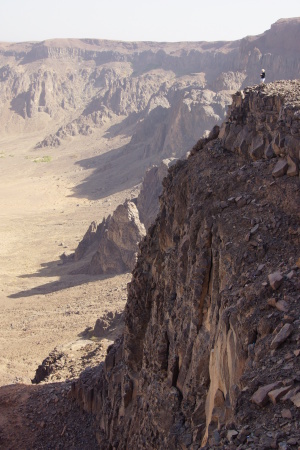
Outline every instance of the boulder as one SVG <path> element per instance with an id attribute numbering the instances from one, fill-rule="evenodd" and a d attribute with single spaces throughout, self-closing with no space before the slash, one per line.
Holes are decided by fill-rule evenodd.
<path id="1" fill-rule="evenodd" d="M 269 283 L 273 290 L 277 290 L 279 288 L 283 281 L 283 278 L 280 272 L 278 271 L 277 271 L 273 273 L 269 275 L 268 274 Z"/>
<path id="2" fill-rule="evenodd" d="M 273 177 L 275 177 L 275 178 L 284 176 L 287 172 L 288 168 L 288 164 L 286 160 L 284 159 L 279 159 L 279 160 L 275 166 L 275 167 L 272 173 Z"/>
<path id="3" fill-rule="evenodd" d="M 272 383 L 261 387 L 255 392 L 251 398 L 252 402 L 259 406 L 264 406 L 268 401 L 269 400 L 268 393 L 273 390 L 279 387 L 281 383 L 277 381 L 277 382 Z"/>
<path id="4" fill-rule="evenodd" d="M 273 390 L 268 393 L 268 396 L 273 404 L 275 405 L 279 399 L 285 395 L 290 389 L 291 391 L 291 386 L 286 386 L 281 388 Z"/>
<path id="5" fill-rule="evenodd" d="M 291 324 L 287 323 L 281 328 L 281 329 L 272 341 L 270 347 L 272 349 L 277 349 L 282 343 L 286 341 L 287 338 L 291 335 L 293 331 L 293 327 Z"/>

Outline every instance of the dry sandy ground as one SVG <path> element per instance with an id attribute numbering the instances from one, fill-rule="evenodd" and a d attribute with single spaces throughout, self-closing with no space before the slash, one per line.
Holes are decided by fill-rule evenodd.
<path id="1" fill-rule="evenodd" d="M 126 285 L 130 278 L 130 274 L 112 277 L 79 275 L 70 274 L 75 267 L 73 263 L 61 265 L 60 254 L 74 250 L 92 220 L 100 221 L 128 197 L 132 196 L 137 179 L 122 178 L 122 169 L 113 163 L 112 157 L 116 149 L 127 143 L 128 137 L 106 138 L 104 129 L 88 137 L 75 137 L 56 149 L 34 149 L 34 144 L 41 139 L 37 134 L 26 134 L 17 137 L 8 136 L 0 138 L 0 280 L 0 386 L 18 383 L 30 383 L 38 364 L 56 347 L 78 348 L 87 345 L 82 334 L 87 327 L 93 327 L 97 318 L 109 311 L 123 310 L 126 299 Z M 104 346 L 109 344 L 110 336 Z"/>

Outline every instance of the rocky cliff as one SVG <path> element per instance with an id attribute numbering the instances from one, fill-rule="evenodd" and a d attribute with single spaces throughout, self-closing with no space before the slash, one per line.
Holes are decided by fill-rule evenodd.
<path id="1" fill-rule="evenodd" d="M 128 291 L 124 333 L 109 349 L 105 362 L 95 369 L 87 369 L 73 386 L 73 394 L 85 409 L 96 414 L 98 425 L 97 437 L 101 449 L 181 449 L 218 448 L 245 449 L 294 448 L 299 440 L 300 396 L 299 261 L 299 195 L 300 81 L 284 81 L 246 89 L 235 94 L 225 123 L 195 145 L 188 159 L 175 163 L 165 180 L 158 217 L 140 246 L 140 253 Z M 278 171 L 278 164 L 286 168 Z"/>

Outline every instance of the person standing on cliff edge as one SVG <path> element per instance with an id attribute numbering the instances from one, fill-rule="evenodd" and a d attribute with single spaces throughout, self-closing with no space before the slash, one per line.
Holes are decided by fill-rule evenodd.
<path id="1" fill-rule="evenodd" d="M 263 68 L 260 76 L 261 80 L 261 84 L 264 84 L 265 82 L 265 71 Z"/>

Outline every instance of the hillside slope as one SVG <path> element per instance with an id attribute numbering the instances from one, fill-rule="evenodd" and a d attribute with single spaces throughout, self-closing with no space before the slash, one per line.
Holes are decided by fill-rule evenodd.
<path id="1" fill-rule="evenodd" d="M 165 181 L 158 218 L 140 245 L 140 254 L 128 291 L 124 333 L 108 351 L 105 362 L 95 369 L 87 369 L 73 386 L 73 394 L 84 408 L 96 415 L 99 426 L 98 437 L 100 448 L 172 449 L 225 448 L 292 448 L 300 440 L 299 423 L 300 362 L 299 357 L 300 332 L 299 327 L 299 150 L 300 128 L 300 81 L 282 81 L 247 89 L 235 95 L 226 121 L 222 126 L 218 137 L 199 141 L 187 159 L 172 166 Z"/>

